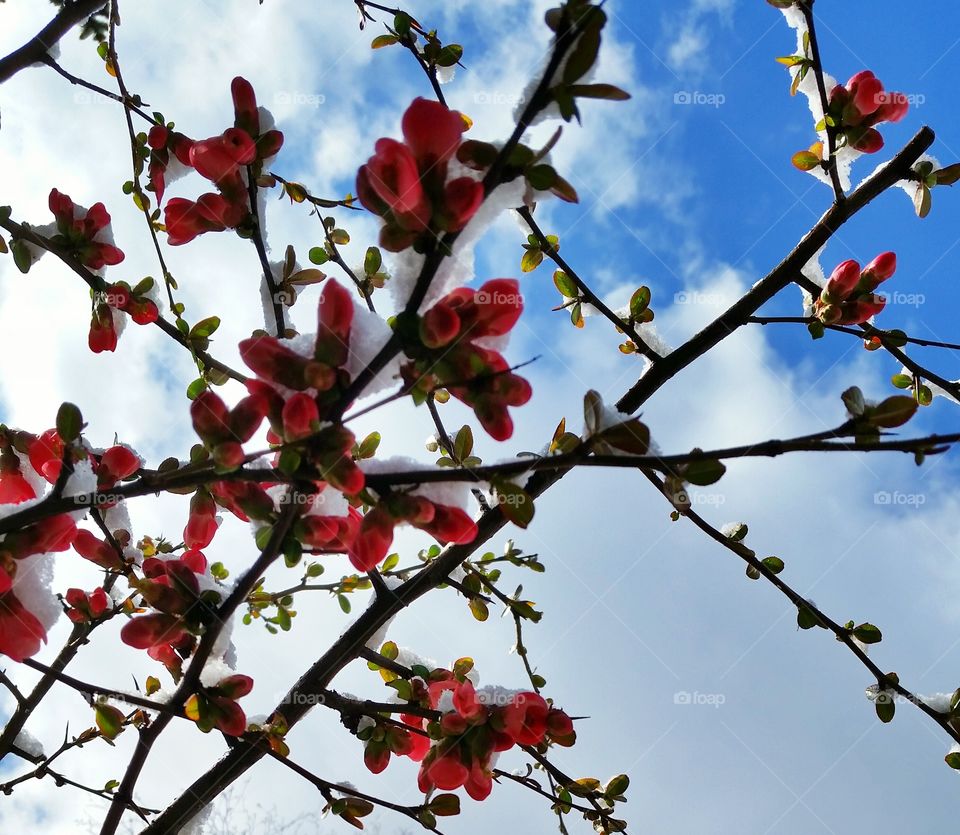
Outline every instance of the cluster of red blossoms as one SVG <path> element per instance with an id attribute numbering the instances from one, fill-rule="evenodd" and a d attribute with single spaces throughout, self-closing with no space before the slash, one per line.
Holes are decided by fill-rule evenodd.
<path id="1" fill-rule="evenodd" d="M 446 295 L 424 314 L 419 325 L 419 345 L 407 347 L 407 352 L 414 361 L 403 368 L 404 381 L 426 391 L 445 386 L 452 395 L 472 408 L 484 429 L 496 440 L 508 440 L 514 432 L 507 406 L 520 406 L 529 401 L 532 391 L 528 381 L 512 372 L 501 354 L 480 344 L 478 340 L 507 334 L 519 319 L 523 306 L 518 283 L 513 279 L 495 279 L 487 282 L 478 290 L 460 288 Z"/>
<path id="2" fill-rule="evenodd" d="M 391 754 L 405 755 L 421 763 L 418 779 L 419 790 L 427 793 L 437 789 L 448 791 L 463 787 L 474 800 L 484 800 L 492 790 L 492 762 L 494 755 L 518 745 L 539 746 L 548 741 L 563 746 L 572 746 L 576 739 L 572 719 L 563 711 L 553 707 L 535 691 L 512 694 L 503 704 L 488 704 L 480 698 L 470 680 L 460 679 L 449 670 L 435 670 L 430 675 L 429 684 L 418 678 L 412 680 L 414 699 L 433 710 L 440 710 L 442 697 L 449 691 L 452 696 L 452 709 L 445 710 L 438 720 L 402 713 L 401 720 L 413 730 L 381 725 L 360 734 L 367 741 L 364 756 L 366 766 L 374 773 L 380 773 L 388 765 Z"/>
<path id="3" fill-rule="evenodd" d="M 112 548 L 86 531 L 78 531 L 70 514 L 59 514 L 6 535 L 0 545 L 0 653 L 19 661 L 34 655 L 46 639 L 46 632 L 34 614 L 25 609 L 12 589 L 19 561 L 34 554 L 62 552 L 74 545 L 80 554 L 102 566 L 116 570 L 120 565 L 120 558 Z M 64 445 L 54 429 L 37 436 L 22 432 L 12 433 L 4 430 L 0 435 L 0 504 L 16 504 L 37 498 L 36 492 L 24 475 L 21 466 L 21 456 L 28 458 L 32 468 L 49 483 L 55 484 L 60 475 L 64 454 Z M 119 445 L 106 450 L 99 458 L 75 449 L 71 459 L 87 458 L 96 471 L 99 490 L 106 490 L 138 470 L 141 462 L 131 450 Z M 96 593 L 81 599 L 82 591 L 72 588 L 67 595 L 70 617 L 100 617 L 108 604 Z"/>
<path id="4" fill-rule="evenodd" d="M 827 325 L 839 324 L 843 325 L 858 324 L 865 322 L 884 308 L 886 300 L 873 292 L 881 283 L 892 276 L 896 269 L 896 255 L 892 252 L 886 252 L 879 255 L 861 270 L 860 264 L 853 260 L 844 261 L 835 268 L 814 306 L 814 313 L 820 321 Z"/>
<path id="5" fill-rule="evenodd" d="M 182 198 L 171 198 L 167 203 L 164 219 L 170 245 L 181 245 L 206 232 L 237 228 L 249 215 L 249 202 L 246 175 L 249 166 L 257 176 L 264 160 L 276 154 L 282 146 L 283 134 L 276 130 L 261 131 L 260 117 L 253 88 L 245 79 L 236 76 L 231 85 L 236 122 L 221 135 L 193 142 L 181 134 L 159 125 L 151 129 L 147 139 L 151 149 L 150 178 L 159 200 L 165 189 L 164 175 L 172 152 L 181 163 L 191 167 L 216 185 L 219 193 L 205 193 L 195 201 Z"/>
<path id="6" fill-rule="evenodd" d="M 417 97 L 401 119 L 404 142 L 382 137 L 375 145 L 375 153 L 358 172 L 356 187 L 362 206 L 386 220 L 380 234 L 380 245 L 389 251 L 400 251 L 414 245 L 429 232 L 455 232 L 463 228 L 483 202 L 484 191 L 481 183 L 469 177 L 460 177 L 447 182 L 448 163 L 458 150 L 466 123 L 459 112 L 450 110 L 440 103 Z"/>
<path id="7" fill-rule="evenodd" d="M 109 285 L 101 296 L 101 300 L 95 304 L 88 341 L 88 345 L 93 352 L 113 351 L 117 348 L 118 336 L 115 326 L 112 310 L 118 310 L 128 314 L 137 325 L 146 325 L 155 322 L 159 317 L 159 310 L 155 302 L 146 296 L 154 284 L 153 279 L 148 278 L 133 288 L 124 280 Z"/>
<path id="8" fill-rule="evenodd" d="M 464 511 L 409 494 L 388 494 L 363 517 L 356 509 L 366 478 L 351 456 L 356 437 L 343 426 L 323 425 L 351 381 L 346 370 L 355 305 L 349 292 L 333 280 L 326 280 L 319 302 L 316 335 L 312 356 L 302 356 L 276 337 L 261 335 L 240 342 L 241 357 L 258 378 L 247 383 L 248 395 L 231 409 L 211 390 L 196 397 L 190 409 L 194 427 L 216 464 L 226 470 L 240 466 L 244 460 L 243 446 L 267 418 L 269 425 L 267 441 L 275 446 L 303 441 L 302 455 L 324 477 L 317 484 L 313 505 L 298 521 L 293 533 L 304 546 L 345 553 L 358 571 L 369 571 L 387 556 L 396 523 L 407 522 L 426 531 L 442 543 L 473 541 L 477 527 Z M 222 506 L 244 521 L 272 522 L 276 516 L 274 502 L 260 483 L 219 481 L 194 493 L 183 540 L 189 549 L 207 548 L 217 529 L 217 505 Z M 342 492 L 353 504 L 346 516 L 323 516 L 321 494 L 331 488 Z M 487 323 L 485 333 L 497 332 L 496 324 Z"/>
<path id="9" fill-rule="evenodd" d="M 124 253 L 114 245 L 96 239 L 112 220 L 101 201 L 88 208 L 83 217 L 78 217 L 78 209 L 69 196 L 63 194 L 54 188 L 49 194 L 48 205 L 55 218 L 58 234 L 51 239 L 54 244 L 66 250 L 80 263 L 92 270 L 99 270 L 106 266 L 111 266 L 121 263 L 124 259 Z"/>
<path id="10" fill-rule="evenodd" d="M 178 558 L 164 560 L 154 557 L 145 559 L 142 566 L 143 578 L 133 582 L 143 599 L 154 611 L 130 619 L 121 630 L 121 640 L 131 647 L 147 650 L 149 656 L 163 664 L 176 680 L 180 677 L 183 658 L 188 657 L 195 646 L 196 638 L 214 611 L 220 596 L 215 590 L 201 592 L 197 575 L 205 572 L 207 563 L 203 554 L 194 550 L 187 550 Z"/>
<path id="11" fill-rule="evenodd" d="M 885 91 L 883 85 L 871 71 L 864 70 L 851 77 L 845 85 L 838 85 L 831 91 L 829 101 L 829 113 L 850 146 L 864 153 L 875 153 L 883 147 L 884 140 L 874 126 L 883 122 L 898 122 L 907 114 L 909 103 L 905 94 Z"/>

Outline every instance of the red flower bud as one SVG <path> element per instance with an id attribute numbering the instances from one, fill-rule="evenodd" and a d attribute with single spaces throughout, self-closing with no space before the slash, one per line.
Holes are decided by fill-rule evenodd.
<path id="1" fill-rule="evenodd" d="M 315 431 L 316 425 L 319 421 L 319 410 L 313 397 L 303 393 L 299 393 L 291 396 L 285 403 L 282 414 L 284 429 L 284 436 L 287 441 L 295 441 L 308 436 Z"/>
<path id="2" fill-rule="evenodd" d="M 462 134 L 466 126 L 459 112 L 449 110 L 445 105 L 418 96 L 409 106 L 402 119 L 402 129 L 405 141 L 422 168 L 448 161 L 455 153 L 460 144 Z"/>
<path id="3" fill-rule="evenodd" d="M 41 623 L 32 613 L 26 610 L 13 592 L 9 591 L 0 595 L 0 652 L 18 663 L 39 653 L 42 643 L 46 643 L 46 633 Z"/>

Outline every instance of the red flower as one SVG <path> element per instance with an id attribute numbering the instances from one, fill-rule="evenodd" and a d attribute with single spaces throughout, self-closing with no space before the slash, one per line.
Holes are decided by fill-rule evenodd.
<path id="1" fill-rule="evenodd" d="M 223 231 L 228 228 L 234 228 L 243 220 L 247 213 L 247 205 L 228 202 L 222 195 L 207 193 L 200 196 L 196 202 L 181 198 L 173 198 L 168 201 L 165 211 L 164 222 L 168 235 L 168 243 L 173 246 L 185 244 L 201 234 L 212 231 Z"/>
<path id="2" fill-rule="evenodd" d="M 87 623 L 99 618 L 109 609 L 109 600 L 103 588 L 98 588 L 89 594 L 78 588 L 69 588 L 66 593 L 65 597 L 67 604 L 71 607 L 67 612 L 68 617 L 75 623 Z"/>
<path id="3" fill-rule="evenodd" d="M 56 483 L 60 472 L 65 447 L 55 429 L 51 429 L 46 431 L 29 444 L 28 455 L 32 468 L 52 484 Z"/>
<path id="4" fill-rule="evenodd" d="M 0 544 L 0 553 L 6 552 L 12 559 L 21 559 L 39 553 L 49 553 L 65 551 L 71 546 L 77 534 L 77 530 L 73 519 L 67 514 L 59 514 L 30 525 L 8 534 Z"/>
<path id="5" fill-rule="evenodd" d="M 218 526 L 216 515 L 216 504 L 209 492 L 201 488 L 191 497 L 189 518 L 183 533 L 184 544 L 190 549 L 202 549 L 208 546 L 216 533 Z"/>
<path id="6" fill-rule="evenodd" d="M 550 709 L 545 700 L 537 694 L 532 692 L 524 692 L 516 695 L 508 705 L 503 708 L 503 718 L 506 732 L 520 745 L 538 745 L 544 738 L 547 728 L 547 719 Z"/>
<path id="7" fill-rule="evenodd" d="M 874 126 L 883 122 L 896 122 L 905 117 L 910 104 L 904 94 L 885 91 L 883 85 L 871 71 L 865 70 L 856 74 L 844 85 L 837 85 L 830 93 L 829 112 L 837 124 L 842 135 L 851 146 L 864 153 L 874 153 L 883 147 L 883 138 Z"/>
<path id="8" fill-rule="evenodd" d="M 459 112 L 449 110 L 446 106 L 438 102 L 418 97 L 409 106 L 402 119 L 402 129 L 405 142 L 422 167 L 444 163 L 453 157 L 459 147 L 462 134 L 466 126 Z"/>
<path id="9" fill-rule="evenodd" d="M 163 613 L 150 613 L 134 618 L 127 622 L 121 630 L 121 640 L 127 645 L 137 649 L 148 649 L 177 642 L 187 633 L 180 618 L 174 615 Z"/>
<path id="10" fill-rule="evenodd" d="M 131 476 L 139 470 L 141 462 L 136 453 L 123 445 L 116 445 L 105 451 L 101 457 L 97 470 L 99 489 L 106 489 L 111 487 L 119 481 Z"/>
<path id="11" fill-rule="evenodd" d="M 0 504 L 17 504 L 30 499 L 37 498 L 34 490 L 21 473 L 19 459 L 15 453 L 8 448 L 0 452 Z"/>
<path id="12" fill-rule="evenodd" d="M 822 292 L 814 304 L 814 314 L 825 324 L 860 324 L 881 312 L 885 305 L 885 299 L 873 292 L 879 284 L 891 277 L 896 269 L 896 255 L 892 252 L 886 252 L 879 255 L 862 270 L 858 262 L 851 260 L 844 261 L 835 268 Z"/>
<path id="13" fill-rule="evenodd" d="M 386 509 L 376 506 L 365 514 L 356 538 L 349 549 L 348 556 L 351 563 L 358 571 L 365 572 L 372 570 L 386 557 L 393 540 L 394 519 Z"/>
<path id="14" fill-rule="evenodd" d="M 115 351 L 118 343 L 118 335 L 115 329 L 112 312 L 108 304 L 98 304 L 92 315 L 87 347 L 94 353 L 111 352 Z"/>
<path id="15" fill-rule="evenodd" d="M 48 200 L 49 208 L 55 217 L 59 234 L 53 240 L 65 248 L 81 263 L 93 270 L 98 270 L 107 265 L 115 265 L 123 261 L 124 253 L 113 245 L 96 240 L 97 235 L 110 224 L 110 216 L 102 203 L 96 203 L 87 210 L 83 218 L 77 217 L 78 210 L 71 199 L 54 188 L 50 193 Z"/>
<path id="16" fill-rule="evenodd" d="M 524 306 L 518 283 L 511 279 L 495 279 L 485 283 L 478 291 L 463 287 L 446 295 L 423 315 L 419 327 L 420 342 L 429 352 L 403 368 L 403 375 L 408 384 L 420 385 L 427 391 L 443 385 L 456 397 L 473 408 L 482 425 L 494 439 L 505 440 L 512 436 L 513 426 L 507 407 L 524 405 L 533 394 L 527 381 L 509 371 L 509 366 L 500 354 L 475 343 L 482 338 L 507 334 L 518 320 Z"/>
<path id="17" fill-rule="evenodd" d="M 0 595 L 0 653 L 18 662 L 35 655 L 46 641 L 46 632 L 37 618 L 23 607 L 20 601 L 11 590 Z"/>
<path id="18" fill-rule="evenodd" d="M 459 231 L 476 212 L 484 196 L 482 183 L 467 177 L 446 182 L 448 163 L 459 147 L 465 126 L 462 116 L 439 103 L 418 98 L 407 109 L 402 122 L 404 143 L 386 137 L 377 141 L 374 154 L 357 173 L 357 194 L 363 206 L 387 221 L 381 232 L 380 245 L 395 252 L 410 246 L 431 226 L 440 231 Z"/>
<path id="19" fill-rule="evenodd" d="M 108 543 L 100 539 L 88 530 L 78 530 L 72 544 L 74 550 L 82 557 L 107 570 L 118 570 L 123 568 L 123 562 L 115 549 Z"/>
<path id="20" fill-rule="evenodd" d="M 319 410 L 313 397 L 303 393 L 296 393 L 286 400 L 282 414 L 285 441 L 295 441 L 307 437 L 315 431 L 319 422 Z"/>

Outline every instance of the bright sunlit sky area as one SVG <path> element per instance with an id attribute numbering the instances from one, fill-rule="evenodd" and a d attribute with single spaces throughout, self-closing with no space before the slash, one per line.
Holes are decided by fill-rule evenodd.
<path id="1" fill-rule="evenodd" d="M 939 832 L 956 828 L 958 775 L 943 763 L 951 742 L 927 717 L 907 704 L 884 726 L 865 697 L 870 673 L 825 630 L 798 631 L 795 608 L 769 584 L 749 581 L 739 560 L 684 521 L 671 522 L 669 504 L 638 473 L 592 469 L 570 473 L 540 500 L 529 530 L 505 529 L 487 548 L 499 552 L 508 538 L 546 564 L 545 575 L 514 569 L 503 589 L 519 586 L 546 614 L 524 637 L 548 695 L 579 721 L 577 747 L 557 753 L 556 762 L 573 777 L 628 775 L 630 832 L 803 835 L 872 831 Z M 794 53 L 797 36 L 764 0 L 611 0 L 596 79 L 629 90 L 630 102 L 582 102 L 583 126 L 548 120 L 531 130 L 530 145 L 542 144 L 563 123 L 552 164 L 579 192 L 580 204 L 541 203 L 535 215 L 545 232 L 560 235 L 562 254 L 611 307 L 623 307 L 640 284 L 650 286 L 657 333 L 673 349 L 717 316 L 783 259 L 830 205 L 831 189 L 791 166 L 790 157 L 816 140 L 806 99 L 789 95 L 789 74 L 774 58 Z M 801 455 L 733 461 L 720 483 L 694 493 L 696 508 L 713 525 L 746 522 L 750 548 L 785 561 L 784 579 L 838 621 L 874 622 L 885 638 L 869 655 L 920 695 L 951 692 L 960 685 L 960 468 L 954 451 L 916 467 L 908 455 Z M 354 2 L 140 0 L 123 4 L 118 49 L 127 86 L 191 137 L 214 136 L 232 124 L 230 79 L 246 76 L 287 140 L 272 170 L 324 197 L 344 197 L 380 136 L 399 136 L 400 116 L 413 97 L 432 94 L 426 79 L 406 50 L 369 48 L 381 24 L 360 31 Z M 184 391 L 195 375 L 188 355 L 156 329 L 129 325 L 113 355 L 88 352 L 89 294 L 83 283 L 49 255 L 25 276 L 0 257 L 0 422 L 38 432 L 50 427 L 62 400 L 81 406 L 91 442 L 105 447 L 117 433 L 154 466 L 169 455 L 183 458 L 195 440 Z M 813 341 L 802 324 L 748 325 L 662 388 L 642 409 L 658 448 L 671 453 L 791 437 L 836 427 L 846 418 L 840 394 L 854 384 L 875 400 L 891 395 L 899 362 L 843 333 Z M 48 223 L 47 195 L 54 186 L 85 205 L 104 200 L 126 260 L 109 275 L 135 282 L 158 271 L 144 223 L 120 187 L 131 175 L 123 109 L 34 67 L 0 87 L 0 200 L 21 221 Z M 581 432 L 583 394 L 595 388 L 612 404 L 642 373 L 643 360 L 616 350 L 622 339 L 600 316 L 572 328 L 546 265 L 521 275 L 523 229 L 504 212 L 477 245 L 474 287 L 493 277 L 519 277 L 526 307 L 506 354 L 533 384 L 533 401 L 515 412 L 516 435 L 502 444 L 476 433 L 478 454 L 488 463 L 543 449 L 561 418 Z M 905 120 L 882 127 L 886 148 L 853 164 L 852 183 L 861 182 L 926 124 L 938 133 L 930 152 L 944 165 L 960 160 L 960 119 L 956 105 L 960 7 L 949 2 L 909 6 L 892 0 L 821 0 L 816 5 L 824 65 L 840 81 L 865 68 L 912 101 Z M 936 188 L 930 217 L 919 221 L 907 193 L 893 188 L 841 229 L 822 254 L 823 268 L 895 249 L 899 266 L 877 325 L 954 343 L 960 193 Z M 514 106 L 548 53 L 547 2 L 412 0 L 408 10 L 446 41 L 464 44 L 463 65 L 444 88 L 449 104 L 474 120 L 469 137 L 501 142 L 511 133 Z M 191 322 L 216 313 L 224 320 L 210 351 L 239 367 L 236 343 L 262 324 L 259 265 L 253 246 L 226 231 L 165 252 Z M 463 597 L 449 587 L 429 595 L 395 619 L 388 637 L 442 664 L 471 655 L 483 682 L 521 688 L 526 681 L 510 617 L 475 622 Z M 358 594 L 350 616 L 322 594 L 299 601 L 293 631 L 272 637 L 258 624 L 234 627 L 239 669 L 258 683 L 242 704 L 249 715 L 266 713 L 366 603 Z M 242 832 L 341 833 L 344 823 L 319 817 L 324 799 L 277 763 L 264 761 L 217 808 Z M 419 802 L 415 764 L 398 758 L 377 778 L 363 768 L 361 745 L 320 707 L 289 734 L 293 756 L 318 774 L 407 805 Z M 0 803 L 2 829 L 67 835 L 97 831 L 106 803 L 44 780 L 21 785 Z M 139 801 L 162 809 L 226 749 L 184 721 L 162 737 L 138 786 Z M 547 802 L 507 781 L 440 827 L 453 835 L 557 831 Z M 79 655 L 70 672 L 120 689 L 162 670 L 144 654 L 121 644 L 112 622 Z M 433 427 L 426 410 L 401 402 L 358 420 L 357 433 L 382 432 L 381 454 L 436 460 L 423 446 Z M 321 239 L 316 218 L 272 193 L 266 221 L 274 261 L 293 243 L 301 265 Z M 93 719 L 74 691 L 58 686 L 26 727 L 49 751 Z M 135 740 L 126 732 L 112 749 L 100 741 L 63 757 L 61 767 L 95 785 L 120 777 Z M 131 501 L 135 534 L 179 538 L 188 508 L 185 496 Z M 0 6 L 0 55 L 30 38 L 54 12 L 50 3 L 9 0 Z M 247 527 L 230 519 L 208 553 L 237 574 L 257 553 Z M 111 87 L 93 44 L 66 36 L 59 62 L 72 73 Z M 910 436 L 958 430 L 960 406 L 940 396 L 901 432 Z M 359 265 L 380 224 L 371 213 L 335 212 L 352 237 L 346 261 Z M 337 688 L 374 700 L 391 694 L 361 662 L 336 679 Z M 55 590 L 97 582 L 95 567 L 58 554 Z M 956 352 L 911 347 L 909 353 L 951 381 L 960 377 Z M 802 316 L 801 291 L 790 286 L 762 310 L 770 316 Z M 383 834 L 421 831 L 411 820 L 378 810 L 367 830 Z M 297 329 L 312 331 L 318 289 L 308 288 L 291 312 Z M 405 564 L 432 540 L 408 529 L 395 542 Z M 194 174 L 170 186 L 169 195 L 195 198 L 206 185 Z M 298 582 L 302 572 L 279 566 L 267 578 L 277 588 Z M 469 411 L 453 403 L 444 412 L 448 427 L 476 421 Z M 39 659 L 49 662 L 68 631 L 61 621 Z M 350 570 L 345 558 L 329 557 L 328 580 Z M 37 676 L 10 664 L 7 671 L 26 688 Z M 9 757 L 0 766 L 0 783 L 23 766 Z M 571 835 L 590 833 L 590 825 L 571 815 Z M 523 760 L 511 751 L 499 767 L 521 768 Z M 0 719 L 14 706 L 0 690 Z"/>

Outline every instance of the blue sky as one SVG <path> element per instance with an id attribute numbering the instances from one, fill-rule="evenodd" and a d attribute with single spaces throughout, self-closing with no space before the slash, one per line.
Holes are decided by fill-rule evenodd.
<path id="1" fill-rule="evenodd" d="M 884 828 L 917 832 L 945 831 L 957 819 L 956 776 L 942 762 L 949 741 L 918 711 L 902 705 L 892 726 L 880 726 L 863 694 L 868 672 L 825 632 L 798 632 L 790 605 L 772 589 L 745 579 L 741 563 L 668 514 L 668 505 L 639 476 L 593 472 L 568 476 L 540 502 L 533 527 L 509 534 L 548 565 L 547 575 L 516 577 L 547 614 L 525 639 L 557 702 L 584 720 L 577 747 L 557 759 L 574 776 L 630 774 L 629 831 L 804 835 Z M 790 155 L 814 141 L 807 102 L 788 95 L 788 75 L 773 58 L 793 52 L 796 36 L 763 0 L 612 1 L 598 77 L 632 91 L 629 104 L 586 103 L 583 127 L 566 126 L 553 160 L 583 198 L 579 207 L 543 203 L 537 216 L 546 231 L 561 234 L 563 255 L 615 307 L 643 282 L 651 287 L 659 334 L 674 348 L 775 266 L 829 206 L 830 189 L 790 166 Z M 786 579 L 836 619 L 877 622 L 886 637 L 870 654 L 918 693 L 950 692 L 960 684 L 958 470 L 952 455 L 915 468 L 908 459 L 810 456 L 734 463 L 721 483 L 696 495 L 710 522 L 747 521 L 749 546 L 787 562 Z M 369 52 L 375 26 L 359 34 L 352 3 L 267 0 L 260 8 L 127 6 L 120 48 L 128 84 L 194 136 L 218 134 L 230 119 L 229 79 L 248 76 L 288 138 L 275 170 L 328 196 L 345 193 L 378 136 L 396 134 L 404 106 L 430 89 L 400 48 Z M 37 430 L 49 424 L 61 398 L 78 402 L 102 444 L 118 429 L 154 462 L 192 443 L 183 394 L 190 364 L 147 329 L 129 328 L 113 357 L 85 353 L 86 291 L 45 258 L 26 280 L 0 260 L 0 344 L 29 345 L 31 362 L 0 374 L 0 419 Z M 655 439 L 668 452 L 813 432 L 842 422 L 841 392 L 854 383 L 879 400 L 899 365 L 842 334 L 812 342 L 802 325 L 748 327 L 669 385 L 644 408 Z M 155 272 L 139 221 L 118 190 L 127 175 L 121 114 L 109 104 L 82 97 L 50 72 L 32 69 L 0 89 L 0 201 L 35 223 L 46 222 L 45 195 L 54 184 L 84 203 L 105 199 L 132 271 Z M 960 122 L 954 102 L 960 8 L 937 3 L 936 22 L 916 21 L 899 2 L 819 2 L 821 48 L 828 71 L 843 80 L 865 67 L 916 102 L 904 122 L 883 127 L 887 148 L 854 164 L 856 184 L 925 123 L 938 132 L 932 152 L 945 165 L 960 159 Z M 508 353 L 513 362 L 542 357 L 528 372 L 536 392 L 510 444 L 477 443 L 487 461 L 542 447 L 560 416 L 579 432 L 582 394 L 593 386 L 612 401 L 637 377 L 640 361 L 617 353 L 617 337 L 598 317 L 576 332 L 560 312 L 547 265 L 521 278 L 527 308 Z M 830 242 L 822 266 L 895 249 L 900 269 L 884 290 L 916 296 L 917 305 L 890 305 L 877 324 L 955 342 L 953 300 L 959 204 L 951 189 L 940 188 L 930 217 L 920 222 L 902 190 L 883 195 Z M 477 138 L 501 139 L 510 132 L 510 106 L 542 59 L 547 44 L 541 2 L 443 3 L 425 0 L 409 10 L 465 47 L 464 68 L 445 89 L 449 102 L 473 116 Z M 226 358 L 258 322 L 256 259 L 227 235 L 210 235 L 169 255 L 192 315 L 223 314 L 215 346 Z M 473 623 L 462 600 L 448 589 L 402 615 L 390 637 L 440 661 L 473 654 L 485 682 L 522 683 L 509 622 Z M 267 711 L 320 644 L 336 635 L 347 620 L 326 600 L 303 603 L 295 632 L 277 639 L 249 630 L 237 633 L 242 669 L 261 676 L 248 712 Z M 295 755 L 323 775 L 414 803 L 413 769 L 400 762 L 376 780 L 362 770 L 360 749 L 328 716 L 312 715 L 291 737 Z M 183 789 L 196 764 L 219 754 L 218 742 L 179 727 L 143 782 L 144 801 L 157 805 Z M 98 806 L 37 783 L 2 801 L 0 823 L 23 825 L 44 809 L 50 833 L 72 833 Z M 534 832 L 553 831 L 547 809 L 506 784 L 444 830 L 469 835 L 526 820 Z M 251 800 L 294 813 L 320 808 L 311 790 L 271 764 L 244 785 Z M 523 234 L 504 216 L 477 248 L 476 277 L 518 276 Z M 140 655 L 117 647 L 115 637 L 85 651 L 75 673 L 127 687 L 127 670 L 155 672 Z M 424 456 L 427 416 L 405 405 L 364 425 L 384 430 L 384 453 Z M 275 255 L 294 242 L 301 259 L 318 238 L 302 207 L 270 203 L 270 238 Z M 6 52 L 35 30 L 50 10 L 16 8 L 0 6 L 0 51 Z M 177 531 L 185 519 L 182 501 L 130 508 L 141 532 Z M 87 716 L 73 693 L 59 691 L 32 731 L 55 746 L 64 715 Z M 957 428 L 957 405 L 939 397 L 909 428 L 916 433 Z M 108 84 L 92 48 L 67 40 L 62 60 L 72 71 Z M 118 774 L 114 751 L 102 746 L 68 762 L 105 780 Z M 377 236 L 373 218 L 348 213 L 352 263 Z M 383 690 L 360 665 L 344 674 L 342 689 L 378 698 Z M 251 546 L 239 524 L 222 533 L 222 557 L 239 561 Z M 956 355 L 917 350 L 946 379 L 960 378 Z M 53 337 L 38 345 L 24 312 L 39 302 Z M 800 293 L 791 287 L 767 307 L 770 314 L 800 315 Z M 93 575 L 61 563 L 58 584 L 89 582 Z M 294 320 L 309 330 L 312 300 L 294 309 Z M 676 104 L 677 93 L 701 94 L 717 104 Z M 398 541 L 407 557 L 427 542 L 411 534 Z M 170 193 L 193 197 L 198 183 L 184 179 Z M 379 832 L 404 831 L 394 818 L 380 817 Z M 533 133 L 542 143 L 558 124 L 549 121 Z M 451 406 L 453 426 L 469 415 Z M 62 132 L 66 112 L 78 127 Z M 176 58 L 162 53 L 160 31 Z"/>

